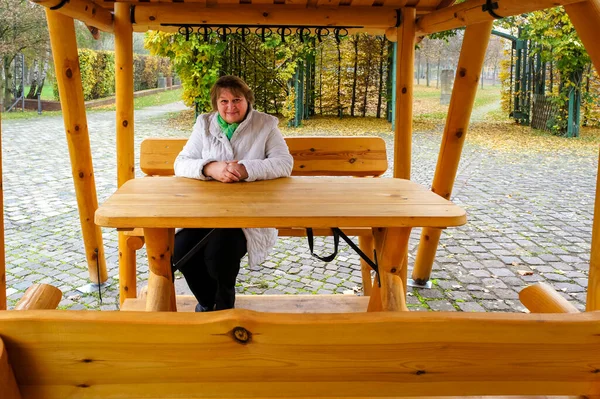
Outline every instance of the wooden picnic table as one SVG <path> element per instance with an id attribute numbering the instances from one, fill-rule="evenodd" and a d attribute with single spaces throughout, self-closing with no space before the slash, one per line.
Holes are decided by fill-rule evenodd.
<path id="1" fill-rule="evenodd" d="M 375 283 L 368 310 L 405 310 L 406 274 L 406 257 L 410 232 L 413 227 L 435 227 L 442 228 L 463 225 L 466 221 L 466 214 L 463 209 L 414 182 L 402 179 L 382 178 L 363 179 L 347 178 L 294 177 L 263 181 L 226 184 L 215 181 L 201 181 L 178 177 L 157 177 L 130 180 L 124 184 L 95 212 L 95 223 L 101 226 L 121 229 L 144 228 L 149 264 L 149 277 L 146 310 L 176 310 L 170 265 L 175 228 L 216 228 L 303 227 L 321 228 L 340 227 L 372 227 L 380 272 L 381 289 Z"/>

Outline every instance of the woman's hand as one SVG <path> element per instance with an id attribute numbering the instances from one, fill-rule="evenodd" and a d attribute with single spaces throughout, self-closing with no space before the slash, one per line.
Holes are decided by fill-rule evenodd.
<path id="1" fill-rule="evenodd" d="M 224 183 L 238 182 L 247 178 L 248 174 L 245 167 L 235 161 L 214 161 L 204 166 L 203 173 L 204 175 Z"/>

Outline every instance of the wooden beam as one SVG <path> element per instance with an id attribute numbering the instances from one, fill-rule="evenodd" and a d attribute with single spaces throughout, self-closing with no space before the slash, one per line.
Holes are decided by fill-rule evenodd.
<path id="1" fill-rule="evenodd" d="M 289 314 L 263 313 L 236 309 L 196 315 L 178 313 L 58 311 L 0 312 L 0 334 L 6 343 L 15 375 L 24 398 L 105 398 L 117 396 L 121 398 L 278 398 L 295 397 L 310 398 L 389 398 L 413 396 L 488 395 L 589 395 L 598 393 L 600 348 L 600 313 L 560 314 L 451 313 L 433 312 L 391 312 L 347 314 Z"/>
<path id="2" fill-rule="evenodd" d="M 522 304 L 532 313 L 579 313 L 579 310 L 575 306 L 570 303 L 549 285 L 544 283 L 536 283 L 525 288 L 519 292 L 519 298 Z"/>
<path id="3" fill-rule="evenodd" d="M 467 132 L 487 47 L 491 33 L 493 21 L 467 26 L 461 50 L 445 127 L 431 190 L 446 199 L 450 200 L 450 198 Z M 423 228 L 412 275 L 413 280 L 418 283 L 423 283 L 429 280 L 442 229 Z"/>
<path id="4" fill-rule="evenodd" d="M 134 152 L 134 131 L 133 42 L 133 31 L 130 16 L 131 5 L 127 3 L 115 3 L 114 7 L 115 15 L 115 60 L 116 106 L 117 182 L 118 188 L 127 181 L 135 177 Z M 120 305 L 127 298 L 136 298 L 136 253 L 127 244 L 128 237 L 126 237 L 124 232 L 118 232 L 119 258 L 119 291 Z"/>
<path id="5" fill-rule="evenodd" d="M 112 13 L 108 10 L 89 0 L 71 0 L 67 1 L 59 0 L 30 0 L 33 2 L 85 23 L 89 26 L 98 28 L 100 30 L 107 32 L 113 32 L 113 18 Z"/>
<path id="6" fill-rule="evenodd" d="M 146 306 L 146 311 L 176 311 L 176 301 L 174 288 L 172 279 L 171 260 L 173 254 L 172 237 L 174 234 L 174 229 L 145 228 L 144 231 L 148 257 L 149 269 L 148 288 Z"/>
<path id="7" fill-rule="evenodd" d="M 83 94 L 76 39 L 73 19 L 58 12 L 46 9 L 46 14 L 50 36 L 56 75 L 69 151 L 72 173 L 75 187 L 89 273 L 91 281 L 97 284 L 107 281 L 107 275 L 102 236 L 100 227 L 94 223 L 94 214 L 98 206 L 89 135 Z"/>
<path id="8" fill-rule="evenodd" d="M 393 176 L 397 178 L 410 179 L 412 140 L 413 90 L 414 72 L 415 44 L 415 23 L 416 13 L 415 8 L 403 8 L 401 11 L 401 24 L 397 32 L 398 42 L 397 60 L 396 97 L 396 110 L 394 152 L 394 171 Z"/>
<path id="9" fill-rule="evenodd" d="M 361 258 L 360 262 L 361 266 L 361 272 L 363 288 L 363 292 L 364 296 L 369 296 L 371 292 L 372 286 L 371 267 Z M 362 235 L 358 237 L 359 247 L 368 257 L 372 258 L 374 247 L 374 240 L 372 235 Z"/>
<path id="10" fill-rule="evenodd" d="M 15 310 L 33 310 L 56 309 L 62 298 L 62 292 L 57 288 L 47 284 L 34 284 L 28 288 L 23 296 L 19 301 L 15 307 Z"/>
<path id="11" fill-rule="evenodd" d="M 600 0 L 588 0 L 580 3 L 565 6 L 565 9 L 591 58 L 596 70 L 600 70 L 600 42 L 598 39 L 598 28 L 600 25 Z M 586 311 L 595 311 L 600 310 L 600 172 L 596 185 L 596 193 L 594 211 L 594 218 L 592 232 L 592 243 L 588 284 Z"/>
<path id="12" fill-rule="evenodd" d="M 8 354 L 5 345 L 0 337 L 0 397 L 4 399 L 21 399 L 21 395 L 10 363 L 8 358 Z"/>
<path id="13" fill-rule="evenodd" d="M 373 7 L 332 7 L 310 8 L 290 6 L 239 4 L 234 7 L 219 6 L 210 8 L 188 3 L 169 4 L 165 3 L 147 3 L 143 4 L 136 4 L 132 13 L 134 25 L 190 24 L 225 25 L 280 25 L 303 26 L 324 26 L 333 27 L 337 26 L 356 27 L 377 27 L 384 28 L 397 26 L 397 11 L 389 8 Z"/>
<path id="14" fill-rule="evenodd" d="M 486 0 L 468 0 L 468 1 L 424 15 L 417 22 L 417 35 L 421 36 L 453 29 L 489 21 L 496 19 L 488 11 L 483 11 L 482 7 L 486 4 Z M 527 1 L 519 0 L 497 0 L 493 2 L 498 4 L 498 8 L 492 11 L 500 16 L 506 17 L 534 11 L 541 10 L 558 6 L 580 2 L 582 0 L 531 0 Z"/>
<path id="15" fill-rule="evenodd" d="M 3 211 L 0 215 L 0 310 L 7 310 L 6 285 L 6 269 L 5 246 L 4 221 L 4 213 L 3 190 L 2 154 L 1 114 L 0 110 L 0 209 Z"/>

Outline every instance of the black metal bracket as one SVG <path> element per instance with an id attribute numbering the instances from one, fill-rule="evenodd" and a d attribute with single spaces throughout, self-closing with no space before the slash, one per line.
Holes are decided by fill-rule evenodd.
<path id="1" fill-rule="evenodd" d="M 70 2 L 70 0 L 61 0 L 61 2 L 56 5 L 49 8 L 51 10 L 57 10 L 61 8 Z"/>
<path id="2" fill-rule="evenodd" d="M 504 17 L 497 14 L 494 10 L 498 9 L 499 7 L 498 2 L 496 1 L 490 0 L 486 0 L 486 4 L 482 5 L 482 11 L 485 12 L 487 11 L 494 19 L 500 19 L 504 18 Z"/>

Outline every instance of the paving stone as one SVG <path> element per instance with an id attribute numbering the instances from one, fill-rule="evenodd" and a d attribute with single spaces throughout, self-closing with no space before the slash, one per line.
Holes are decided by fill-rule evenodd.
<path id="1" fill-rule="evenodd" d="M 427 301 L 427 304 L 432 310 L 437 311 L 456 311 L 456 310 L 453 305 L 449 302 L 444 300 L 429 300 L 431 301 Z"/>
<path id="2" fill-rule="evenodd" d="M 482 306 L 475 302 L 458 302 L 457 304 L 462 311 L 467 312 L 485 312 L 485 310 Z"/>

